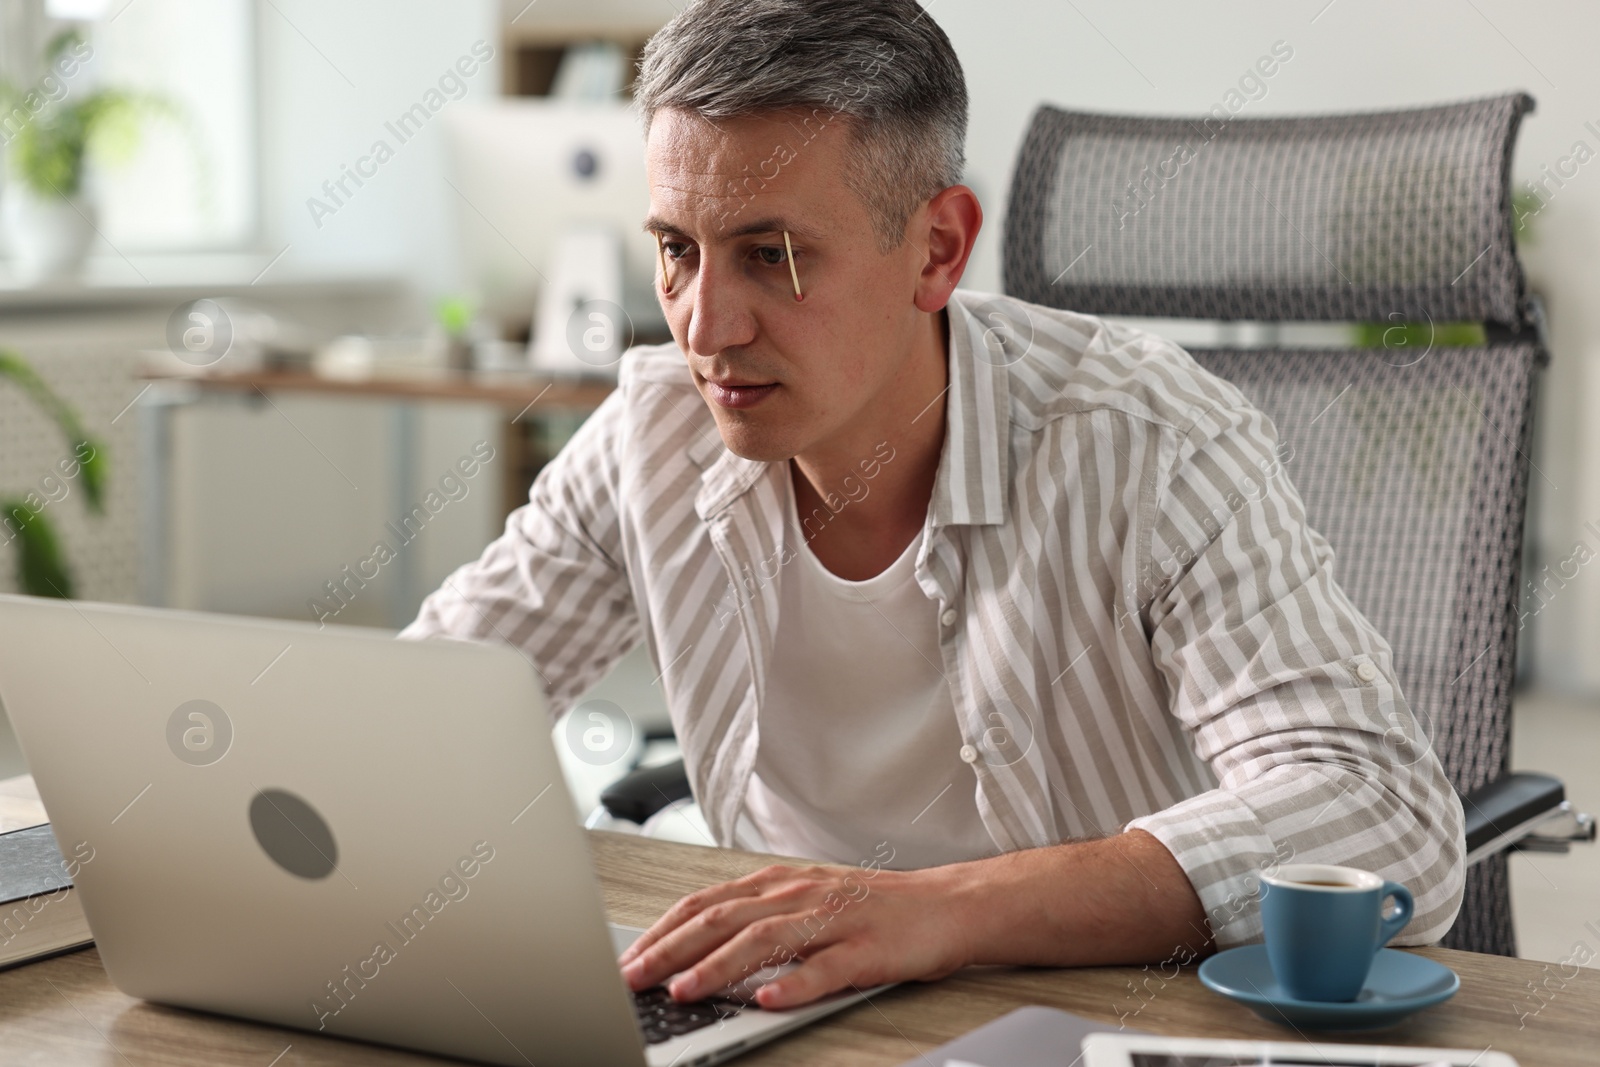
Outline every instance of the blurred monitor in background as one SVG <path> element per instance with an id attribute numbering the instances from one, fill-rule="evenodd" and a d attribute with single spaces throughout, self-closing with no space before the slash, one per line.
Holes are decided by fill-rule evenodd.
<path id="1" fill-rule="evenodd" d="M 666 334 L 654 293 L 655 243 L 640 230 L 649 205 L 639 119 L 627 104 L 531 99 L 459 106 L 447 116 L 450 177 L 460 194 L 456 211 L 465 269 L 486 313 L 506 321 L 525 320 L 539 308 L 533 346 L 541 369 L 575 373 L 615 374 L 615 359 L 636 333 Z M 626 321 L 604 313 L 603 304 L 621 305 Z"/>

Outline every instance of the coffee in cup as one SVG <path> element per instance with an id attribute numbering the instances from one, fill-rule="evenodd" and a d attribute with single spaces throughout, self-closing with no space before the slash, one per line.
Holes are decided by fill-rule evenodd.
<path id="1" fill-rule="evenodd" d="M 1358 997 L 1377 954 L 1413 917 L 1413 896 L 1405 886 L 1357 868 L 1318 864 L 1291 864 L 1262 876 L 1261 909 L 1268 960 L 1279 985 L 1292 998 L 1305 1001 L 1348 1002 Z M 1384 903 L 1392 898 L 1396 905 L 1393 914 L 1383 915 Z"/>

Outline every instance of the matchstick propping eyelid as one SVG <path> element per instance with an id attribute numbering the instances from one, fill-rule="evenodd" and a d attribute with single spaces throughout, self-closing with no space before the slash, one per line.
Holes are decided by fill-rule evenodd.
<path id="1" fill-rule="evenodd" d="M 672 283 L 664 250 L 664 242 L 661 234 L 657 233 L 658 256 L 662 278 L 663 292 L 670 295 L 672 289 Z"/>
<path id="2" fill-rule="evenodd" d="M 803 301 L 804 297 L 798 279 L 789 231 L 783 231 L 786 253 L 786 257 L 794 288 L 796 301 Z"/>

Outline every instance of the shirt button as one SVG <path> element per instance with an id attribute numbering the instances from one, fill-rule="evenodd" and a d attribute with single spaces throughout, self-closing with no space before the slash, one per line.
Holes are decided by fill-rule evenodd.
<path id="1" fill-rule="evenodd" d="M 1379 672 L 1375 665 L 1368 659 L 1363 658 L 1358 663 L 1356 669 L 1357 677 L 1362 681 L 1368 683 L 1372 682 L 1378 677 Z"/>
<path id="2" fill-rule="evenodd" d="M 947 608 L 940 616 L 941 623 L 945 626 L 952 626 L 957 621 L 958 615 L 956 611 L 952 608 Z"/>
<path id="3" fill-rule="evenodd" d="M 959 754 L 962 761 L 969 764 L 976 762 L 978 755 L 977 749 L 969 743 L 961 747 Z"/>

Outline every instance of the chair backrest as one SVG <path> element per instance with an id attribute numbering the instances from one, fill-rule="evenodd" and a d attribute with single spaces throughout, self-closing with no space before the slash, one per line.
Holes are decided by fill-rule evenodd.
<path id="1" fill-rule="evenodd" d="M 1521 116 L 1532 108 L 1532 97 L 1516 94 L 1463 104 L 1362 115 L 1251 119 L 1126 117 L 1083 114 L 1044 107 L 1037 111 L 1018 158 L 1007 216 L 1005 266 L 1007 292 L 1024 300 L 1094 313 L 1215 319 L 1417 321 L 1523 322 L 1523 278 L 1515 253 L 1509 182 L 1510 151 Z"/>
<path id="2" fill-rule="evenodd" d="M 1520 94 L 1450 106 L 1368 115 L 1256 119 L 1112 117 L 1039 109 L 1018 159 L 1005 228 L 1006 292 L 1025 300 L 1097 314 L 1279 322 L 1345 320 L 1381 323 L 1393 344 L 1372 348 L 1190 349 L 1200 363 L 1235 384 L 1273 420 L 1312 522 L 1334 547 L 1336 576 L 1350 598 L 1390 641 L 1401 685 L 1454 786 L 1464 794 L 1507 771 L 1534 378 L 1546 358 L 1516 256 L 1510 207 L 1509 158 L 1519 121 L 1533 100 Z M 1476 867 L 1452 943 L 1485 951 L 1513 952 L 1502 861 Z M 1466 347 L 1433 343 L 1440 325 L 1456 322 L 1488 323 L 1489 343 Z M 1422 750 L 1396 733 L 1403 756 Z"/>

